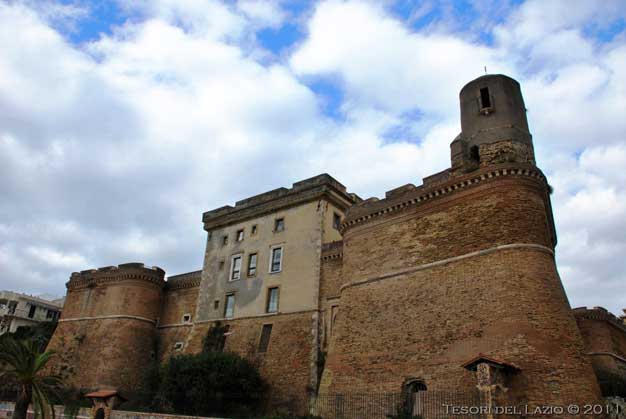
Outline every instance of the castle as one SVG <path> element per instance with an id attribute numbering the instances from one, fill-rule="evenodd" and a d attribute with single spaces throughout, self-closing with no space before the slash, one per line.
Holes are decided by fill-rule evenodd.
<path id="1" fill-rule="evenodd" d="M 626 325 L 602 308 L 571 310 L 553 259 L 557 242 L 550 200 L 550 186 L 537 166 L 520 85 L 505 75 L 486 75 L 468 83 L 460 92 L 461 132 L 451 144 L 451 167 L 424 179 L 421 185 L 408 184 L 387 192 L 384 199 L 361 199 L 326 173 L 202 214 L 207 237 L 203 270 L 166 278 L 162 269 L 133 263 L 73 273 L 67 285 L 67 296 L 62 317 L 49 347 L 60 352 L 55 367 L 80 388 L 131 390 L 137 386 L 148 363 L 178 354 L 199 352 L 208 329 L 218 321 L 228 326 L 224 348 L 255 360 L 271 387 L 273 397 L 303 407 L 318 394 L 331 394 L 479 390 L 494 403 L 548 405 L 589 404 L 601 400 L 600 378 L 605 372 L 626 377 Z"/>

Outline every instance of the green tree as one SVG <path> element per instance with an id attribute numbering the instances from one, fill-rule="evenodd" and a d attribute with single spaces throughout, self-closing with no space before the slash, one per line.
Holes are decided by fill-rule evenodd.
<path id="1" fill-rule="evenodd" d="M 170 358 L 163 367 L 157 399 L 163 410 L 180 414 L 203 416 L 218 416 L 222 415 L 251 417 L 245 414 L 257 411 L 264 399 L 266 386 L 258 371 L 250 362 L 234 353 L 212 352 L 204 352 L 196 355 L 183 355 Z"/>
<path id="2" fill-rule="evenodd" d="M 11 336 L 0 338 L 0 381 L 11 380 L 17 385 L 17 397 L 12 419 L 25 419 L 27 414 L 28 406 L 32 403 L 34 407 L 35 418 L 42 417 L 54 417 L 54 410 L 50 400 L 51 396 L 55 395 L 62 384 L 59 377 L 47 375 L 42 371 L 54 353 L 50 351 L 43 351 L 41 343 L 35 340 L 26 341 L 18 340 Z"/>

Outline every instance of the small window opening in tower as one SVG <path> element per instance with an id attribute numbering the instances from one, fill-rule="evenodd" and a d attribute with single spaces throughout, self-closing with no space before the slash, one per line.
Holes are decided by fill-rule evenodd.
<path id="1" fill-rule="evenodd" d="M 491 100 L 489 90 L 487 87 L 480 89 L 481 109 L 490 108 L 492 107 L 491 102 Z"/>
<path id="2" fill-rule="evenodd" d="M 470 160 L 478 163 L 480 160 L 479 150 L 478 146 L 475 145 L 470 148 L 469 153 Z"/>

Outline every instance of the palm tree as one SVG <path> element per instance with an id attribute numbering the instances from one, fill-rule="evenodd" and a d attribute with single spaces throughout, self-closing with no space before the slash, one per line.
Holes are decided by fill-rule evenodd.
<path id="1" fill-rule="evenodd" d="M 50 401 L 50 396 L 55 395 L 62 384 L 61 379 L 56 376 L 45 375 L 43 369 L 53 355 L 53 351 L 43 351 L 41 344 L 35 341 L 22 341 L 9 336 L 0 339 L 0 380 L 5 379 L 11 380 L 17 384 L 17 398 L 12 419 L 26 419 L 28 407 L 32 402 L 36 419 L 40 416 L 54 418 L 55 414 L 53 406 Z"/>

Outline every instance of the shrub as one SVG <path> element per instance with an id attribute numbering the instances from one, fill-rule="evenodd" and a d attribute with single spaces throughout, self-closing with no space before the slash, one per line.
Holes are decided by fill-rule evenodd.
<path id="1" fill-rule="evenodd" d="M 164 366 L 161 375 L 161 380 L 156 401 L 162 411 L 181 414 L 199 416 L 233 416 L 250 417 L 250 413 L 257 410 L 263 401 L 266 390 L 266 386 L 256 368 L 248 361 L 233 353 L 211 352 L 204 352 L 196 355 L 182 355 L 170 358 Z"/>

